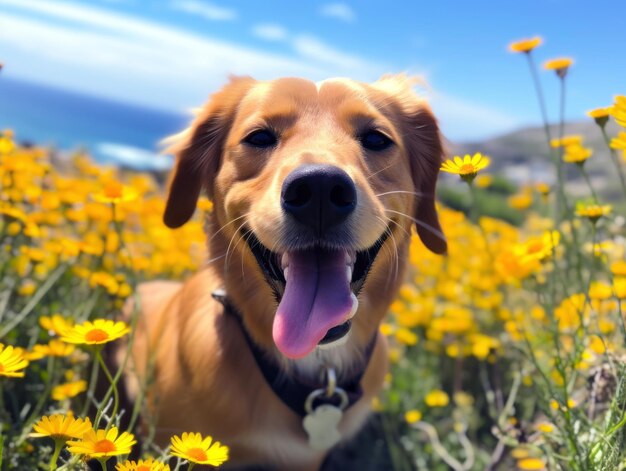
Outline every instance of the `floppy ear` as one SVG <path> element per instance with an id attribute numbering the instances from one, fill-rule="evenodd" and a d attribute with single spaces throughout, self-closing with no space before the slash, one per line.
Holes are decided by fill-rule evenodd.
<path id="1" fill-rule="evenodd" d="M 437 254 L 444 254 L 447 250 L 447 243 L 439 223 L 435 205 L 435 195 L 436 183 L 444 152 L 442 140 L 437 122 L 425 101 L 413 91 L 413 86 L 423 81 L 415 77 L 411 77 L 404 74 L 386 75 L 372 85 L 392 98 L 399 109 L 395 110 L 400 114 L 405 147 L 410 161 L 411 171 L 415 190 L 418 195 L 418 201 L 414 215 L 418 235 L 428 249 Z"/>
<path id="2" fill-rule="evenodd" d="M 182 226 L 192 217 L 203 186 L 209 198 L 212 198 L 212 184 L 219 167 L 225 140 L 237 110 L 240 101 L 255 81 L 249 77 L 233 77 L 228 84 L 210 98 L 207 104 L 201 109 L 192 123 L 185 131 L 168 139 L 170 146 L 165 152 L 176 154 L 176 163 L 171 181 L 163 221 L 169 228 L 176 228 Z"/>
<path id="3" fill-rule="evenodd" d="M 420 238 L 428 249 L 437 254 L 445 254 L 447 250 L 447 243 L 439 222 L 435 204 L 435 198 L 436 184 L 444 153 L 443 145 L 437 122 L 427 105 L 422 104 L 417 112 L 411 117 L 410 122 L 413 128 L 409 136 L 407 149 L 411 160 L 412 173 L 416 192 L 420 195 L 414 216 L 416 220 L 417 231 Z"/>

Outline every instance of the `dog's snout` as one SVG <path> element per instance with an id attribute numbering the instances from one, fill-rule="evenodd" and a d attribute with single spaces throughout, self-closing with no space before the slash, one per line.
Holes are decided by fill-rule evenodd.
<path id="1" fill-rule="evenodd" d="M 356 207 L 357 197 L 354 183 L 347 173 L 338 167 L 330 165 L 302 165 L 289 174 L 283 183 L 281 195 L 281 203 L 283 210 L 292 215 L 297 221 L 314 230 L 316 234 L 321 235 L 326 230 L 344 221 Z"/>

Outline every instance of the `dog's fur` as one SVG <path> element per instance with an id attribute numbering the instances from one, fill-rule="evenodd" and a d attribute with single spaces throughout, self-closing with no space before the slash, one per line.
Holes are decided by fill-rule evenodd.
<path id="1" fill-rule="evenodd" d="M 210 99 L 187 130 L 177 137 L 174 149 L 177 159 L 164 217 L 167 226 L 179 227 L 191 217 L 202 189 L 215 205 L 207 225 L 210 263 L 185 283 L 155 281 L 140 286 L 141 311 L 126 378 L 131 397 L 137 397 L 153 354 L 154 378 L 149 387 L 146 413 L 157 417 L 156 440 L 165 446 L 170 436 L 189 430 L 211 435 L 231 448 L 230 466 L 258 464 L 281 470 L 317 470 L 326 455 L 310 448 L 300 419 L 267 386 L 244 339 L 241 325 L 211 297 L 212 290 L 223 288 L 242 315 L 244 324 L 252 339 L 285 368 L 285 374 L 318 375 L 322 365 L 333 365 L 339 375 L 360 363 L 365 346 L 375 334 L 404 276 L 411 229 L 416 221 L 418 234 L 429 249 L 440 254 L 447 248 L 437 220 L 434 200 L 435 184 L 442 155 L 442 144 L 437 124 L 425 102 L 412 91 L 413 80 L 401 75 L 384 77 L 369 85 L 342 78 L 316 83 L 291 77 L 263 83 L 246 77 L 233 79 Z M 305 163 L 326 163 L 340 167 L 354 180 L 359 204 L 346 223 L 352 249 L 361 250 L 372 245 L 388 227 L 391 231 L 377 257 L 359 295 L 359 307 L 346 340 L 324 348 L 318 348 L 303 359 L 290 360 L 280 354 L 272 339 L 272 324 L 276 309 L 275 298 L 240 231 L 251 230 L 262 244 L 280 254 L 288 246 L 284 235 L 294 228 L 280 206 L 281 183 L 293 169 Z M 364 422 L 372 399 L 380 390 L 386 370 L 386 343 L 380 335 L 362 380 L 363 398 L 347 411 L 339 427 L 343 437 L 351 437 Z M 257 149 L 241 142 L 253 130 L 269 126 L 281 136 L 278 145 L 270 149 Z M 359 134 L 372 127 L 390 136 L 394 145 L 380 153 L 364 149 L 358 139 Z"/>

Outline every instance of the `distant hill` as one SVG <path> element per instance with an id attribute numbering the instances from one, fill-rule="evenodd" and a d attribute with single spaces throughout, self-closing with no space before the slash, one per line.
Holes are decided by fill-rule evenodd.
<path id="1" fill-rule="evenodd" d="M 491 157 L 492 161 L 490 172 L 504 175 L 520 184 L 536 181 L 545 181 L 549 183 L 554 181 L 553 167 L 543 127 L 527 127 L 480 142 L 449 143 L 451 155 L 462 155 L 480 152 Z M 598 126 L 591 120 L 581 122 L 569 122 L 564 125 L 564 135 L 582 134 L 584 146 L 593 148 L 594 153 L 584 166 L 592 177 L 592 183 L 597 191 L 608 199 L 613 200 L 617 198 L 623 199 L 619 186 L 619 181 L 608 150 Z M 574 165 L 566 164 L 568 186 L 574 194 L 587 194 L 586 188 L 579 171 Z M 607 128 L 609 136 L 615 136 L 619 130 L 616 125 L 610 122 Z M 549 127 L 552 138 L 559 137 L 559 125 L 554 125 Z"/>

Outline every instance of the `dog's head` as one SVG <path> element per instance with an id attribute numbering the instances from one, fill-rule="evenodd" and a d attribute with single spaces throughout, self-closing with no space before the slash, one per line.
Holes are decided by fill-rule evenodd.
<path id="1" fill-rule="evenodd" d="M 446 243 L 438 223 L 434 197 L 436 180 L 442 156 L 442 146 L 437 123 L 426 104 L 412 90 L 412 80 L 403 75 L 384 77 L 371 85 L 344 79 L 332 79 L 317 84 L 303 79 L 287 78 L 262 83 L 249 78 L 236 78 L 215 94 L 180 138 L 176 148 L 177 160 L 163 221 L 170 227 L 179 227 L 191 217 L 203 187 L 214 204 L 214 223 L 225 241 L 240 237 L 246 241 L 238 246 L 242 258 L 268 287 L 267 292 L 279 302 L 272 323 L 273 340 L 279 350 L 288 358 L 302 358 L 319 344 L 334 341 L 347 333 L 363 292 L 381 289 L 369 282 L 376 270 L 380 279 L 400 276 L 394 269 L 399 251 L 407 245 L 412 223 L 426 246 L 435 253 L 446 252 Z"/>

